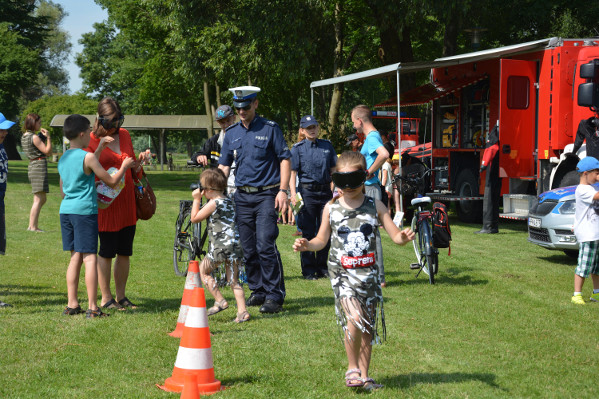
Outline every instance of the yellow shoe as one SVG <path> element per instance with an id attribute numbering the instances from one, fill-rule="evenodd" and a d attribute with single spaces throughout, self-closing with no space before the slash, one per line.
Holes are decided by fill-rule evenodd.
<path id="1" fill-rule="evenodd" d="M 574 304 L 580 305 L 584 305 L 586 304 L 582 296 L 583 295 L 573 295 L 571 299 L 571 302 Z"/>
<path id="2" fill-rule="evenodd" d="M 599 293 L 595 293 L 591 295 L 590 300 L 590 301 L 595 302 L 599 302 Z"/>

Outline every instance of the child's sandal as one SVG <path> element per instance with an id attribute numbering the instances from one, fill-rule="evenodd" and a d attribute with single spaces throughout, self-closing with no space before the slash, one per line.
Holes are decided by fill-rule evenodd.
<path id="1" fill-rule="evenodd" d="M 345 373 L 346 387 L 360 387 L 364 386 L 364 382 L 361 377 L 361 370 L 356 368 L 355 369 L 351 369 L 349 370 Z M 357 377 L 351 375 L 354 375 L 357 374 Z"/>
<path id="2" fill-rule="evenodd" d="M 371 391 L 382 388 L 385 385 L 376 383 L 371 377 L 367 378 L 363 381 L 363 389 L 366 391 Z"/>
<path id="3" fill-rule="evenodd" d="M 62 314 L 65 315 L 75 315 L 83 313 L 81 306 L 77 306 L 76 308 L 70 308 L 67 306 L 64 310 Z"/>
<path id="4" fill-rule="evenodd" d="M 208 309 L 207 314 L 209 316 L 213 315 L 228 308 L 229 306 L 225 299 L 221 300 L 223 301 L 215 301 L 213 306 L 212 307 Z"/>
<path id="5" fill-rule="evenodd" d="M 242 323 L 250 320 L 250 315 L 248 311 L 245 311 L 241 313 L 238 313 L 236 318 L 234 320 L 235 323 Z"/>

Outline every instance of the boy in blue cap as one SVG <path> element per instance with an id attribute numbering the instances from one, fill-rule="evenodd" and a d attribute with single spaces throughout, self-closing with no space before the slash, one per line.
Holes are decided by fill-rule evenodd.
<path id="1" fill-rule="evenodd" d="M 580 174 L 580 182 L 575 192 L 576 201 L 574 230 L 579 246 L 578 266 L 575 270 L 574 293 L 571 300 L 572 304 L 585 305 L 582 295 L 582 289 L 585 279 L 591 274 L 594 290 L 589 300 L 599 303 L 599 217 L 592 203 L 599 200 L 599 193 L 593 185 L 599 180 L 599 160 L 591 156 L 587 156 L 577 163 L 577 170 Z"/>
<path id="2" fill-rule="evenodd" d="M 6 247 L 5 211 L 4 201 L 7 184 L 8 162 L 8 157 L 4 147 L 3 142 L 8 133 L 8 129 L 12 127 L 15 123 L 6 119 L 2 113 L 0 113 L 0 255 L 4 255 Z M 7 307 L 12 305 L 0 301 L 0 307 Z"/>

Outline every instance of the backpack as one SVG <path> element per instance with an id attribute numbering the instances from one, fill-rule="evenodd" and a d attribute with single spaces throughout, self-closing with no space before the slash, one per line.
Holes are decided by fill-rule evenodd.
<path id="1" fill-rule="evenodd" d="M 444 204 L 436 201 L 433 205 L 433 245 L 437 248 L 450 248 L 451 234 L 447 212 L 447 208 Z M 449 255 L 451 250 L 449 249 Z"/>

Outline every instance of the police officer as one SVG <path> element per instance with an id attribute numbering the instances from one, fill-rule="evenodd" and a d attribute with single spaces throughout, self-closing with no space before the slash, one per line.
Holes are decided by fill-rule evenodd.
<path id="1" fill-rule="evenodd" d="M 337 156 L 330 141 L 318 138 L 319 130 L 319 125 L 316 119 L 311 115 L 305 115 L 300 122 L 300 136 L 306 137 L 292 147 L 290 192 L 291 190 L 291 204 L 296 205 L 296 191 L 295 186 L 296 176 L 299 177 L 299 188 L 304 204 L 297 219 L 303 237 L 309 240 L 315 237 L 320 227 L 322 212 L 325 205 L 332 197 L 331 173 L 335 170 Z M 305 279 L 314 280 L 327 275 L 327 263 L 329 243 L 323 249 L 315 253 L 306 251 L 300 254 L 302 273 Z"/>
<path id="2" fill-rule="evenodd" d="M 235 179 L 236 191 L 233 198 L 236 206 L 236 221 L 240 235 L 249 287 L 252 293 L 246 302 L 247 306 L 260 306 L 260 313 L 276 313 L 281 311 L 285 295 L 285 289 L 282 262 L 276 244 L 279 231 L 277 225 L 278 211 L 283 212 L 287 210 L 287 192 L 290 175 L 290 153 L 281 130 L 277 124 L 256 114 L 258 103 L 257 94 L 261 89 L 253 86 L 244 86 L 228 89 L 234 93 L 233 104 L 241 121 L 227 128 L 218 165 L 227 175 L 234 160 L 237 166 Z"/>

